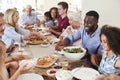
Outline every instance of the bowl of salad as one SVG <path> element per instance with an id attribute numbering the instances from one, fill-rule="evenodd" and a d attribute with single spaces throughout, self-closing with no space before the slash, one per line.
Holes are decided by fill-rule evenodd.
<path id="1" fill-rule="evenodd" d="M 80 60 L 83 56 L 84 58 L 84 56 L 86 52 L 86 50 L 84 48 L 76 46 L 68 46 L 70 47 L 65 47 L 62 49 L 62 53 L 63 53 L 65 57 L 71 60 Z"/>

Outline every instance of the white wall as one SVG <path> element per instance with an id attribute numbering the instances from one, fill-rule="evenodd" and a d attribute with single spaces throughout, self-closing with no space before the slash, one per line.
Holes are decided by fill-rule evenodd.
<path id="1" fill-rule="evenodd" d="M 82 21 L 83 21 L 85 13 L 89 11 L 90 10 L 96 10 L 99 14 L 100 15 L 99 24 L 101 26 L 105 24 L 110 24 L 111 25 L 120 27 L 120 19 L 119 21 L 120 17 L 120 0 L 82 0 Z M 45 2 L 44 11 L 45 11 L 50 9 L 51 7 L 56 6 L 57 6 L 57 3 L 61 1 L 65 1 L 68 2 L 68 5 L 70 1 L 71 2 L 74 0 L 43 0 L 45 1 L 44 4 Z"/>
<path id="2" fill-rule="evenodd" d="M 84 15 L 87 11 L 92 10 L 96 10 L 99 14 L 100 15 L 99 24 L 101 26 L 105 24 L 110 24 L 111 25 L 120 27 L 120 19 L 119 21 L 120 17 L 120 0 L 83 0 L 82 3 L 82 19 L 84 19 Z"/>

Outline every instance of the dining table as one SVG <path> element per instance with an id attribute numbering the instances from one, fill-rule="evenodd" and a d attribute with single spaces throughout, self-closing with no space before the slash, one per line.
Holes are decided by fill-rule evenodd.
<path id="1" fill-rule="evenodd" d="M 50 35 L 46 35 L 47 38 L 51 40 L 52 40 L 52 44 L 51 42 L 50 45 L 45 47 L 41 46 L 41 44 L 28 44 L 25 46 L 20 47 L 23 48 L 24 51 L 28 53 L 30 53 L 26 55 L 31 55 L 35 58 L 40 59 L 38 58 L 43 58 L 44 56 L 51 55 L 57 55 L 58 56 L 58 60 L 52 65 L 49 67 L 45 68 L 35 67 L 34 69 L 34 73 L 36 73 L 43 76 L 44 80 L 57 80 L 55 76 L 49 76 L 46 72 L 47 70 L 52 69 L 53 69 L 54 65 L 58 64 L 60 62 L 66 62 L 69 64 L 67 66 L 63 66 L 62 65 L 63 69 L 67 70 L 71 70 L 77 67 L 85 66 L 86 67 L 92 67 L 83 60 L 72 61 L 67 58 L 62 54 L 56 53 L 55 50 L 55 46 L 57 42 L 51 39 L 55 39 L 56 37 L 52 34 L 48 34 Z M 73 79 L 71 80 L 78 80 L 78 79 L 73 77 Z M 17 47 L 15 51 L 18 51 L 18 47 Z"/>

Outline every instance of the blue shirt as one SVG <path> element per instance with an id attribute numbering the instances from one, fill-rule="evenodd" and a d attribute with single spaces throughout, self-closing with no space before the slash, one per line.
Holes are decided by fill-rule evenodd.
<path id="1" fill-rule="evenodd" d="M 39 22 L 39 20 L 36 15 L 37 14 L 31 13 L 31 15 L 29 15 L 26 13 L 24 14 L 20 17 L 18 24 L 19 22 L 19 26 L 28 25 L 32 25 L 36 23 L 37 22 Z"/>
<path id="2" fill-rule="evenodd" d="M 120 59 L 120 55 L 118 55 L 114 54 L 111 58 L 107 58 L 107 52 L 105 51 L 102 56 L 102 59 L 98 68 L 99 72 L 103 74 L 113 73 L 120 74 L 120 69 L 118 69 L 114 67 L 117 60 Z"/>
<path id="3" fill-rule="evenodd" d="M 23 35 L 31 33 L 29 31 L 22 28 L 18 28 L 18 32 L 16 32 L 14 27 L 10 26 L 9 27 L 5 27 L 4 34 L 2 36 L 2 40 L 6 45 L 7 48 L 9 48 L 11 44 L 13 44 L 15 42 L 21 42 L 21 37 L 22 39 Z M 24 44 L 24 41 L 23 42 Z"/>
<path id="4" fill-rule="evenodd" d="M 100 37 L 99 37 L 101 30 L 102 29 L 97 28 L 95 32 L 91 35 L 88 34 L 85 30 L 84 26 L 83 26 L 79 28 L 79 30 L 72 35 L 67 36 L 66 38 L 70 40 L 70 45 L 74 44 L 72 43 L 74 42 L 80 39 L 81 39 L 82 43 L 82 47 L 86 49 L 87 49 L 89 54 L 93 54 L 100 53 L 102 50 L 102 46 L 100 45 L 101 41 L 100 43 Z"/>
<path id="5" fill-rule="evenodd" d="M 49 20 L 44 23 L 48 26 L 53 26 L 54 25 L 54 21 L 53 20 Z"/>

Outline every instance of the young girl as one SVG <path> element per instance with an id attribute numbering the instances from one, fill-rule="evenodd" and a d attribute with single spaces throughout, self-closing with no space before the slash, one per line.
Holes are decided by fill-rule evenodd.
<path id="1" fill-rule="evenodd" d="M 31 68 L 30 67 L 26 67 L 27 65 L 27 63 L 22 63 L 24 64 L 19 65 L 19 67 L 15 73 L 13 74 L 15 75 L 13 75 L 9 78 L 6 65 L 5 63 L 6 55 L 6 50 L 5 43 L 0 40 L 0 80 L 17 80 L 18 76 L 24 72 L 28 72 Z M 9 63 L 6 64 L 9 65 Z M 9 66 L 8 65 L 8 67 L 9 67 Z"/>
<path id="2" fill-rule="evenodd" d="M 102 59 L 100 64 L 98 68 L 99 72 L 103 74 L 107 74 L 111 73 L 120 74 L 120 28 L 112 27 L 108 25 L 106 25 L 102 27 L 100 36 L 101 40 L 101 44 L 104 50 L 104 53 L 102 55 Z"/>
<path id="3" fill-rule="evenodd" d="M 49 11 L 48 11 L 44 13 L 45 25 L 49 26 L 53 26 L 54 24 L 54 23 L 52 19 L 51 15 Z"/>

